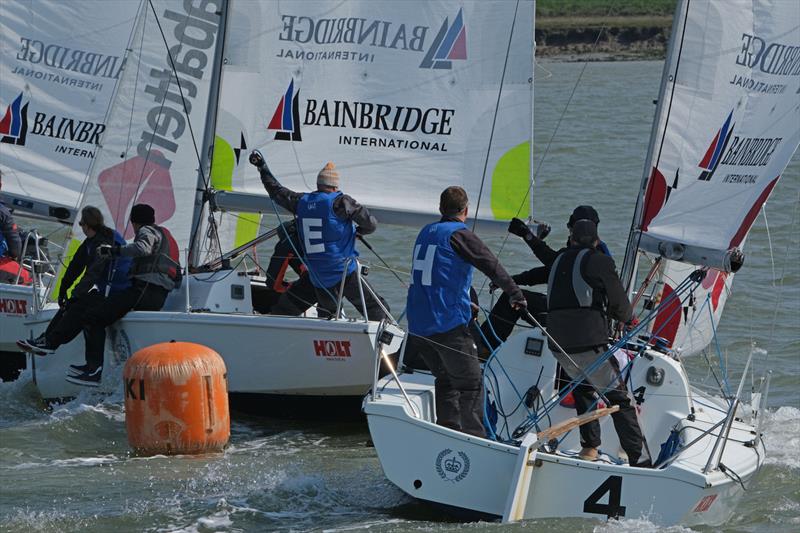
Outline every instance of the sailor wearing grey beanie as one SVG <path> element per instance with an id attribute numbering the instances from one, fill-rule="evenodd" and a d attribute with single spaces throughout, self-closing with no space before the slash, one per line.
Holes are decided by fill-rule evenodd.
<path id="1" fill-rule="evenodd" d="M 304 193 L 296 192 L 281 185 L 269 169 L 263 155 L 255 149 L 250 155 L 249 160 L 258 169 L 262 182 L 270 197 L 275 203 L 297 216 L 299 233 L 303 249 L 299 251 L 308 270 L 288 291 L 282 294 L 278 302 L 270 311 L 275 314 L 300 314 L 316 301 L 321 315 L 333 315 L 336 310 L 340 284 L 344 275 L 345 281 L 343 295 L 362 313 L 359 278 L 356 272 L 358 252 L 356 248 L 356 237 L 374 232 L 377 226 L 377 221 L 366 208 L 348 195 L 339 191 L 340 174 L 333 162 L 327 162 L 317 175 L 317 191 Z M 379 320 L 387 316 L 383 309 L 388 309 L 388 305 L 382 298 L 373 296 L 373 291 L 363 290 L 369 320 Z"/>

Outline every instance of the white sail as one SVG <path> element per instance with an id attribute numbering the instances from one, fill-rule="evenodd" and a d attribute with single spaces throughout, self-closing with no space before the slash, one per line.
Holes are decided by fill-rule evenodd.
<path id="1" fill-rule="evenodd" d="M 225 162 L 232 189 L 265 195 L 262 185 L 240 150 L 262 149 L 271 169 L 284 185 L 299 191 L 315 189 L 316 174 L 330 159 L 342 174 L 341 188 L 378 213 L 381 221 L 417 223 L 437 213 L 439 193 L 448 185 L 464 186 L 480 219 L 505 221 L 513 216 L 527 217 L 529 210 L 531 114 L 532 1 L 464 3 L 451 1 L 375 2 L 353 0 L 345 2 L 233 2 L 231 8 L 220 99 L 220 120 L 230 119 L 216 131 L 231 148 Z"/>
<path id="2" fill-rule="evenodd" d="M 136 1 L 107 1 L 75 0 L 68 2 L 53 0 L 0 1 L 0 167 L 4 174 L 3 191 L 17 207 L 24 210 L 38 201 L 45 204 L 76 207 L 89 169 L 97 153 L 97 145 L 107 127 L 106 114 L 125 62 L 125 54 L 137 14 L 144 4 Z"/>
<path id="3" fill-rule="evenodd" d="M 643 251 L 664 257 L 658 270 L 656 302 L 664 300 L 699 264 L 711 269 L 690 300 L 661 309 L 653 329 L 686 354 L 698 352 L 708 345 L 721 315 L 737 265 L 731 263 L 731 250 L 741 249 L 748 232 L 800 142 L 800 5 L 793 0 L 685 0 L 678 10 L 660 104 L 638 214 L 632 245 Z"/>

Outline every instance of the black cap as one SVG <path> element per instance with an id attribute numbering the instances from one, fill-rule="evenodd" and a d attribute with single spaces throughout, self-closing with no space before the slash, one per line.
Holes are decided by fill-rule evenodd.
<path id="1" fill-rule="evenodd" d="M 584 219 L 592 221 L 596 226 L 600 222 L 598 213 L 592 206 L 582 205 L 575 208 L 568 221 L 567 226 L 571 229 L 577 221 Z"/>
<path id="2" fill-rule="evenodd" d="M 597 226 L 593 221 L 586 219 L 576 220 L 572 228 L 572 233 L 571 237 L 573 241 L 582 246 L 592 246 L 596 240 L 598 240 Z"/>
<path id="3" fill-rule="evenodd" d="M 146 204 L 136 204 L 131 208 L 130 217 L 130 221 L 142 225 L 155 224 L 155 213 L 153 208 Z"/>

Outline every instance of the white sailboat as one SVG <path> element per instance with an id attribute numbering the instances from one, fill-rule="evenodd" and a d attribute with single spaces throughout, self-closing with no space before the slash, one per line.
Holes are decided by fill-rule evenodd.
<path id="1" fill-rule="evenodd" d="M 125 70 L 82 203 L 99 206 L 120 231 L 131 237 L 126 215 L 134 201 L 153 205 L 157 223 L 168 228 L 194 265 L 203 265 L 244 240 L 240 213 L 277 213 L 245 157 L 250 148 L 260 148 L 284 186 L 309 191 L 308 178 L 332 158 L 343 176 L 343 189 L 372 210 L 381 221 L 418 224 L 435 219 L 441 176 L 488 200 L 478 207 L 478 228 L 503 227 L 521 204 L 527 217 L 531 134 L 531 28 L 518 30 L 511 52 L 495 36 L 515 17 L 517 6 L 503 1 L 464 5 L 449 1 L 387 4 L 370 2 L 209 2 L 200 7 L 173 0 L 148 0 L 138 21 Z M 287 399 L 305 401 L 322 398 L 352 402 L 354 412 L 374 378 L 373 356 L 381 338 L 391 351 L 399 349 L 404 333 L 394 325 L 341 316 L 331 320 L 258 315 L 253 309 L 253 293 L 264 286 L 243 264 L 190 275 L 160 312 L 132 312 L 108 330 L 103 387 L 119 386 L 114 370 L 138 348 L 174 339 L 198 342 L 219 351 L 226 363 L 232 399 Z M 83 343 L 80 338 L 50 356 L 33 358 L 35 382 L 45 399 L 75 395 L 77 388 L 63 380 L 68 365 L 83 361 Z M 31 321 L 30 329 L 42 329 L 45 321 Z M 508 65 L 496 60 L 509 56 Z"/>
<path id="2" fill-rule="evenodd" d="M 765 449 L 760 429 L 768 391 L 768 377 L 750 398 L 752 412 L 744 413 L 742 391 L 751 370 L 751 353 L 737 387 L 721 387 L 717 396 L 692 387 L 678 351 L 688 337 L 676 337 L 682 322 L 701 329 L 689 353 L 709 343 L 723 303 L 726 279 L 741 266 L 741 247 L 754 220 L 800 143 L 800 105 L 796 51 L 800 49 L 800 10 L 795 2 L 684 0 L 678 3 L 624 276 L 633 280 L 638 258 L 650 256 L 656 264 L 646 284 L 637 291 L 645 300 L 640 327 L 618 340 L 604 356 L 626 347 L 630 358 L 627 382 L 655 468 L 635 468 L 626 464 L 607 410 L 599 409 L 603 438 L 601 461 L 579 460 L 577 427 L 586 420 L 558 403 L 568 390 L 556 390 L 556 362 L 540 329 L 512 336 L 487 362 L 484 376 L 488 394 L 498 413 L 494 440 L 477 438 L 436 425 L 434 378 L 421 372 L 383 377 L 364 400 L 371 435 L 387 478 L 407 494 L 441 506 L 506 521 L 553 517 L 644 518 L 658 524 L 717 525 L 727 522 L 764 461 Z M 671 326 L 667 342 L 653 339 Z M 652 278 L 662 276 L 653 293 Z M 679 323 L 671 322 L 670 313 L 679 315 Z M 701 311 L 711 318 L 700 324 Z"/>
<path id="3" fill-rule="evenodd" d="M 106 115 L 125 63 L 125 53 L 140 6 L 137 2 L 108 2 L 98 8 L 98 2 L 37 0 L 0 3 L 0 47 L 3 51 L 0 66 L 0 168 L 4 176 L 0 199 L 17 214 L 29 217 L 25 230 L 31 230 L 32 238 L 23 243 L 24 268 L 32 274 L 35 283 L 25 285 L 20 271 L 14 283 L 0 283 L 0 355 L 4 362 L 24 360 L 14 342 L 28 333 L 27 321 L 43 313 L 51 315 L 55 310 L 43 310 L 48 304 L 48 292 L 57 282 L 58 257 L 69 258 L 75 249 L 59 254 L 51 246 L 52 258 L 48 257 L 48 248 L 30 224 L 30 218 L 71 224 L 100 138 L 106 127 Z M 65 25 L 64 21 L 81 21 Z"/>

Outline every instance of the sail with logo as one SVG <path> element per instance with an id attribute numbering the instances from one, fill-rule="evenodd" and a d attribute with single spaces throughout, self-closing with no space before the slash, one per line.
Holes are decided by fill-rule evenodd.
<path id="1" fill-rule="evenodd" d="M 137 22 L 124 74 L 110 113 L 102 144 L 98 149 L 81 205 L 97 205 L 126 239 L 131 239 L 135 233 L 127 218 L 134 203 L 145 203 L 154 207 L 156 223 L 170 230 L 181 250 L 189 249 L 195 212 L 195 199 L 198 180 L 206 179 L 207 171 L 201 164 L 205 144 L 210 142 L 204 135 L 210 114 L 215 54 L 219 45 L 220 19 L 215 3 L 197 7 L 191 3 L 172 0 L 147 0 Z"/>
<path id="2" fill-rule="evenodd" d="M 767 5 L 746 1 L 732 2 L 686 2 L 685 9 L 677 18 L 679 42 L 667 62 L 656 121 L 623 275 L 632 278 L 636 254 L 653 259 L 647 306 L 668 298 L 679 284 L 699 265 L 709 268 L 703 281 L 687 301 L 672 300 L 672 305 L 663 308 L 653 326 L 658 335 L 685 354 L 694 354 L 705 348 L 712 339 L 731 289 L 734 273 L 742 264 L 741 250 L 750 229 L 800 142 L 800 99 L 798 85 L 800 73 L 800 29 L 789 11 L 798 7 L 790 1 Z M 721 18 L 727 20 L 723 31 L 711 26 Z"/>
<path id="3" fill-rule="evenodd" d="M 7 204 L 20 212 L 71 221 L 90 167 L 96 156 L 100 140 L 107 127 L 106 116 L 126 61 L 125 56 L 137 14 L 143 5 L 137 2 L 112 2 L 39 0 L 0 3 L 0 47 L 3 51 L 0 63 L 0 168 L 3 172 L 3 196 Z M 64 24 L 65 20 L 80 20 L 80 26 Z"/>
<path id="4" fill-rule="evenodd" d="M 451 1 L 386 3 L 309 1 L 301 3 L 232 3 L 224 65 L 217 132 L 232 148 L 225 164 L 233 167 L 237 190 L 264 196 L 262 184 L 241 153 L 258 147 L 283 185 L 298 191 L 315 190 L 316 173 L 329 161 L 333 161 L 342 176 L 342 188 L 370 208 L 382 223 L 421 225 L 438 217 L 438 197 L 445 185 L 463 185 L 472 201 L 471 214 L 478 217 L 477 231 L 500 225 L 491 222 L 529 216 L 532 112 L 531 68 L 532 54 L 531 2 L 497 2 L 465 3 Z M 243 207 L 234 194 L 218 194 L 216 203 L 224 208 Z M 502 38 L 515 24 L 512 41 Z M 221 130 L 225 116 L 237 118 Z"/>

